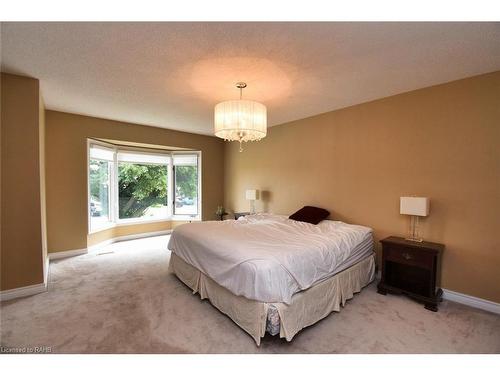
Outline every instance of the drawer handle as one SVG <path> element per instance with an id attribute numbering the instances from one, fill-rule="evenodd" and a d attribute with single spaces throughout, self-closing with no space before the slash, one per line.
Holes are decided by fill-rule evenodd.
<path id="1" fill-rule="evenodd" d="M 402 254 L 403 258 L 405 258 L 407 260 L 413 259 L 413 257 L 408 253 L 404 253 Z"/>

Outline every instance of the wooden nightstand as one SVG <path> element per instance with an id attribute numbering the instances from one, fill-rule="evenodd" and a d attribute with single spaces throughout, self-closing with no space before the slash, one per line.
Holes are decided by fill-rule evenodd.
<path id="1" fill-rule="evenodd" d="M 406 240 L 400 237 L 389 237 L 380 241 L 382 244 L 382 275 L 381 280 L 378 285 L 378 293 L 385 295 L 387 293 L 404 294 L 425 304 L 425 308 L 435 312 L 438 311 L 438 304 L 442 299 L 442 290 L 439 286 L 440 280 L 440 266 L 442 253 L 444 250 L 444 245 L 430 242 L 415 242 Z"/>

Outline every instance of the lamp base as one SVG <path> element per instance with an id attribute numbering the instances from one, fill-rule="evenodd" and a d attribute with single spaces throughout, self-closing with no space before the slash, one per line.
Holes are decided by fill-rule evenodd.
<path id="1" fill-rule="evenodd" d="M 423 242 L 423 240 L 419 235 L 419 216 L 413 215 L 410 218 L 410 226 L 409 230 L 408 237 L 405 238 L 405 240 L 415 242 Z"/>
<path id="2" fill-rule="evenodd" d="M 253 215 L 256 213 L 255 206 L 255 202 L 254 200 L 250 200 L 250 214 Z"/>

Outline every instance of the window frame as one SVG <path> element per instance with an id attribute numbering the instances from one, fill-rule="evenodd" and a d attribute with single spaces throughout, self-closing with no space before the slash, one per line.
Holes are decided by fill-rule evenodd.
<path id="1" fill-rule="evenodd" d="M 173 193 L 172 198 L 172 216 L 176 219 L 174 220 L 185 221 L 185 220 L 192 221 L 197 220 L 198 217 L 201 218 L 202 207 L 201 206 L 201 189 L 202 177 L 201 170 L 202 172 L 201 163 L 201 151 L 175 151 L 171 153 L 172 157 L 172 173 L 170 174 L 172 181 L 172 185 L 171 183 Z M 197 167 L 198 177 L 197 192 L 197 205 L 198 211 L 197 215 L 181 214 L 175 214 L 175 179 L 174 172 L 175 174 L 173 159 L 175 155 L 181 155 L 183 154 L 191 155 L 196 154 L 197 156 Z"/>
<path id="2" fill-rule="evenodd" d="M 151 223 L 171 220 L 172 214 L 172 209 L 170 200 L 171 188 L 171 181 L 172 157 L 170 153 L 160 152 L 155 152 L 155 150 L 146 152 L 142 149 L 139 151 L 136 149 L 129 147 L 116 147 L 115 157 L 116 161 L 115 168 L 117 171 L 116 179 L 114 183 L 116 187 L 116 191 L 115 195 L 116 201 L 114 209 L 115 215 L 115 222 L 117 226 L 124 226 L 134 224 Z M 149 219 L 147 218 L 119 218 L 119 201 L 118 178 L 119 165 L 121 162 L 142 165 L 159 165 L 166 166 L 167 170 L 167 185 L 168 189 L 167 194 L 167 216 L 160 218 Z M 135 154 L 150 155 L 157 154 L 162 156 L 166 156 L 168 159 L 167 163 L 145 162 L 130 162 L 118 160 L 118 155 L 120 152 L 137 153 Z"/>
<path id="3" fill-rule="evenodd" d="M 114 227 L 168 221 L 200 221 L 202 217 L 202 152 L 197 150 L 174 150 L 148 149 L 137 147 L 125 146 L 121 146 L 93 139 L 87 139 L 87 203 L 88 233 L 90 234 L 102 231 Z M 119 212 L 118 169 L 119 167 L 118 152 L 128 152 L 140 154 L 159 154 L 168 158 L 167 169 L 167 185 L 168 189 L 167 198 L 168 215 L 163 218 L 147 219 L 149 218 L 135 218 L 119 219 Z M 111 186 L 109 202 L 110 206 L 109 214 L 110 220 L 108 224 L 96 228 L 92 228 L 91 214 L 90 209 L 91 198 L 90 193 L 90 150 L 92 144 L 113 150 L 113 159 L 111 167 L 110 182 Z M 174 168 L 173 161 L 174 155 L 180 154 L 197 155 L 198 176 L 197 193 L 197 215 L 186 215 L 174 214 L 175 210 L 175 203 Z M 162 163 L 138 162 L 135 164 L 166 165 Z"/>
<path id="4" fill-rule="evenodd" d="M 115 204 L 114 200 L 115 196 L 114 192 L 115 186 L 114 182 L 115 180 L 115 164 L 116 154 L 113 149 L 113 161 L 106 160 L 107 162 L 112 163 L 110 168 L 110 188 L 108 202 L 109 206 L 108 210 L 109 220 L 107 223 L 100 226 L 96 228 L 92 228 L 92 218 L 90 210 L 91 199 L 90 184 L 90 159 L 91 161 L 90 153 L 91 145 L 94 144 L 108 149 L 112 149 L 111 145 L 103 142 L 95 141 L 90 142 L 88 139 L 87 144 L 87 161 L 86 165 L 87 173 L 87 205 L 88 227 L 88 232 L 89 234 L 101 231 L 106 230 L 115 226 L 114 208 Z M 103 159 L 96 159 L 99 160 L 105 160 Z"/>

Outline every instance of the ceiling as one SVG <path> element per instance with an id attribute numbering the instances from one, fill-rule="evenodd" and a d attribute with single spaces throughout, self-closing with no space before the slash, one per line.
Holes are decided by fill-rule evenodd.
<path id="1" fill-rule="evenodd" d="M 395 94 L 488 72 L 500 70 L 500 23 L 212 23 L 1 23 L 2 71 L 39 78 L 46 107 L 50 109 L 204 134 L 213 134 L 213 106 L 220 101 L 238 98 L 235 82 L 243 81 L 248 84 L 243 97 L 262 102 L 268 107 L 268 121 L 270 126 Z"/>

